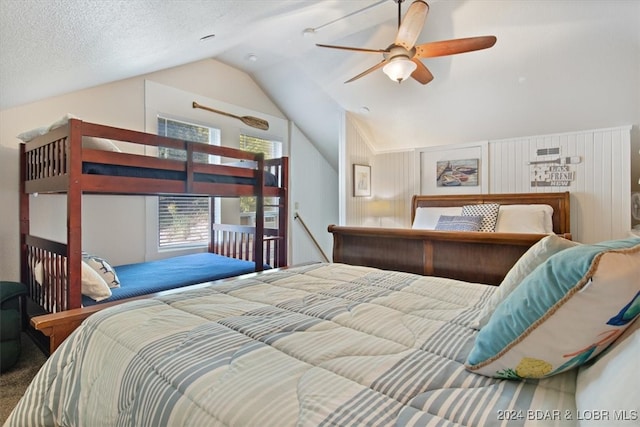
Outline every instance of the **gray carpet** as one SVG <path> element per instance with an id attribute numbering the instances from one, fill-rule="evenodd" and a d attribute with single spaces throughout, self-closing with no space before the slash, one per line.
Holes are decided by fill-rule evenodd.
<path id="1" fill-rule="evenodd" d="M 35 345 L 27 335 L 23 333 L 21 339 L 22 349 L 20 359 L 16 365 L 8 371 L 0 375 L 0 426 L 4 423 L 10 413 L 24 393 L 31 381 L 45 361 L 46 357 Z"/>

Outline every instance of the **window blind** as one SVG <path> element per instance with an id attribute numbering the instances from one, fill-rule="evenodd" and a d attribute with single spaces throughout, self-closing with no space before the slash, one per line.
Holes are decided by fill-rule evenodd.
<path id="1" fill-rule="evenodd" d="M 210 198 L 199 196 L 158 196 L 158 246 L 163 249 L 178 247 L 203 246 L 208 244 L 210 237 L 209 231 L 210 217 Z M 161 135 L 199 143 L 211 144 L 219 142 L 219 130 L 207 127 L 159 117 L 158 122 L 158 134 Z M 158 154 L 161 158 L 173 159 L 186 161 L 186 151 L 162 147 L 159 147 Z M 215 161 L 205 154 L 197 153 L 196 161 L 210 163 Z"/>

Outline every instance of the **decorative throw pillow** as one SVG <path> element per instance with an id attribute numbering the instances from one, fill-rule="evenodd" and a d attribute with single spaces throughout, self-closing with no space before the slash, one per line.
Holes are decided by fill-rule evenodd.
<path id="1" fill-rule="evenodd" d="M 483 217 L 481 216 L 451 216 L 441 215 L 436 225 L 435 230 L 460 231 L 478 231 L 480 227 Z"/>
<path id="2" fill-rule="evenodd" d="M 508 272 L 499 286 L 487 301 L 480 312 L 478 319 L 477 329 L 484 327 L 495 310 L 497 306 L 509 296 L 513 291 L 535 268 L 544 262 L 551 256 L 565 249 L 579 245 L 579 243 L 554 235 L 549 235 L 540 240 L 526 251 Z"/>
<path id="3" fill-rule="evenodd" d="M 112 294 L 111 290 L 108 285 L 101 276 L 84 262 L 82 264 L 82 278 L 81 293 L 97 301 L 101 301 L 110 297 Z"/>
<path id="4" fill-rule="evenodd" d="M 596 356 L 617 338 L 640 313 L 640 238 L 631 238 L 590 245 L 585 244 L 566 249 L 552 256 L 535 270 L 498 306 L 485 327 L 480 330 L 466 362 L 467 369 L 486 376 L 511 379 L 547 377 L 579 366 Z"/>
<path id="5" fill-rule="evenodd" d="M 120 281 L 118 277 L 114 268 L 104 259 L 94 255 L 83 252 L 83 261 L 88 265 L 95 271 L 100 275 L 110 288 L 116 288 L 120 287 Z"/>
<path id="6" fill-rule="evenodd" d="M 478 231 L 485 232 L 491 232 L 495 231 L 495 227 L 497 220 L 500 205 L 496 203 L 491 203 L 487 204 L 465 205 L 462 210 L 462 216 L 483 216 L 483 221 Z"/>

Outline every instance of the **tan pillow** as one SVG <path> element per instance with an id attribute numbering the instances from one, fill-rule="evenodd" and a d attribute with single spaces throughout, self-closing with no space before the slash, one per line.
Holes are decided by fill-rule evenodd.
<path id="1" fill-rule="evenodd" d="M 81 293 L 97 301 L 101 301 L 110 297 L 112 294 L 111 290 L 101 275 L 91 268 L 87 263 L 83 261 L 81 270 L 82 274 L 81 281 Z M 45 275 L 49 276 L 51 272 L 45 272 L 45 268 L 42 261 L 39 261 L 34 268 L 34 272 L 35 280 L 41 285 L 45 284 Z"/>
<path id="2" fill-rule="evenodd" d="M 488 323 L 489 319 L 497 307 L 522 281 L 526 277 L 539 265 L 543 263 L 551 256 L 565 249 L 579 245 L 579 243 L 571 241 L 555 235 L 550 235 L 543 238 L 531 247 L 516 263 L 507 274 L 501 283 L 483 307 L 479 315 L 477 324 L 475 328 L 480 329 Z"/>

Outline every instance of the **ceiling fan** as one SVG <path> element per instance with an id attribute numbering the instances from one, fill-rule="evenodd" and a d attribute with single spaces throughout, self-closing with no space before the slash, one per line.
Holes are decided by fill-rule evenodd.
<path id="1" fill-rule="evenodd" d="M 430 82 L 434 77 L 420 59 L 444 56 L 474 51 L 492 47 L 497 41 L 496 36 L 484 36 L 440 41 L 421 44 L 416 46 L 415 44 L 423 28 L 429 8 L 428 4 L 421 0 L 414 0 L 402 20 L 401 15 L 401 4 L 405 0 L 394 0 L 398 5 L 398 31 L 394 42 L 385 49 L 371 49 L 321 44 L 316 45 L 320 47 L 338 49 L 368 53 L 383 54 L 383 60 L 377 64 L 345 82 L 348 83 L 356 80 L 380 68 L 393 80 L 399 83 L 410 77 L 424 85 Z"/>

